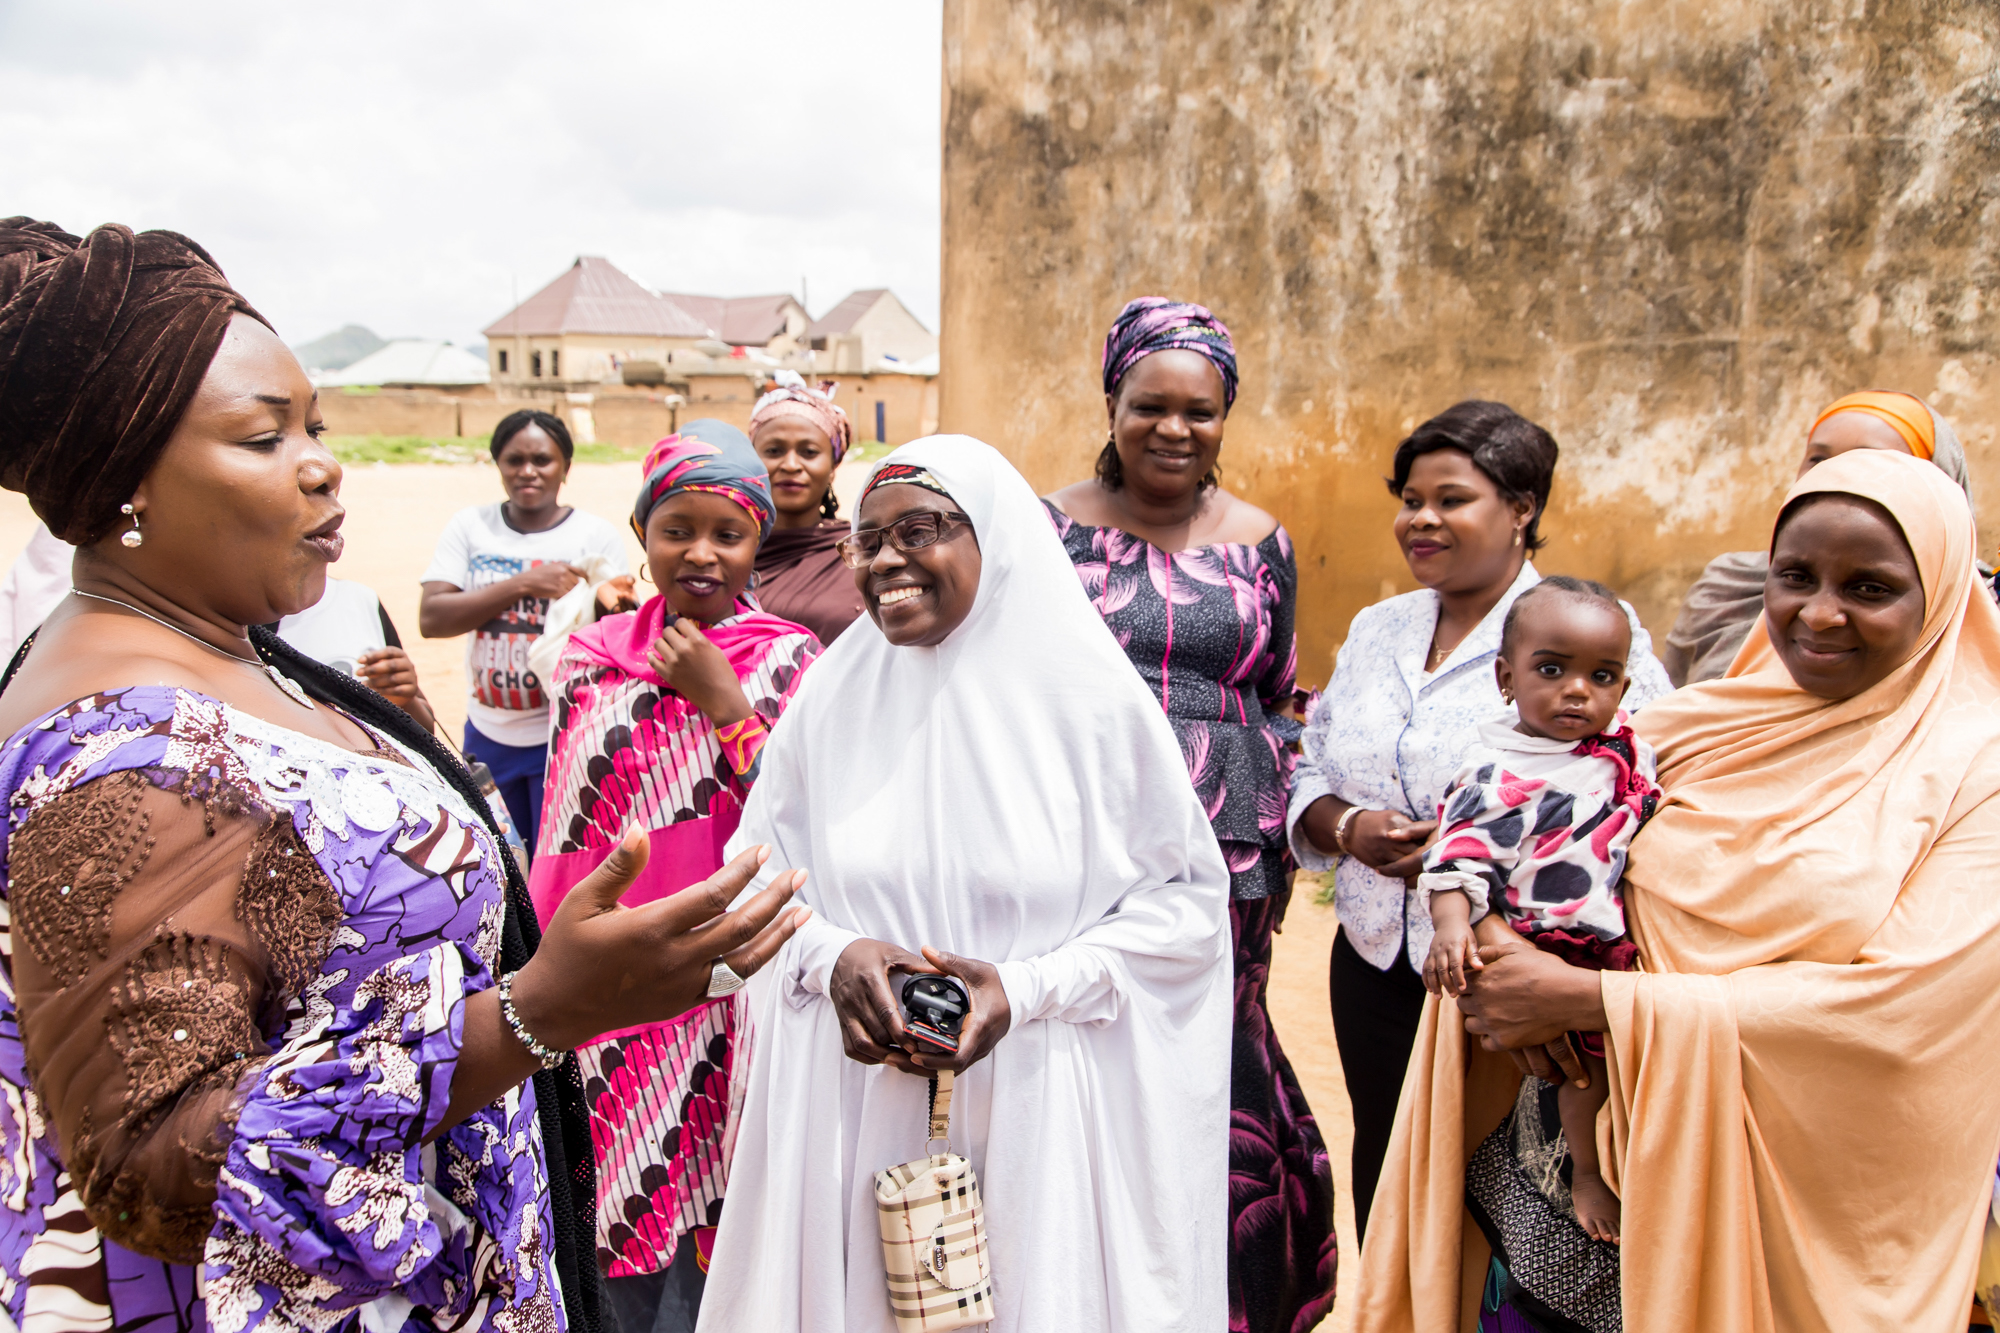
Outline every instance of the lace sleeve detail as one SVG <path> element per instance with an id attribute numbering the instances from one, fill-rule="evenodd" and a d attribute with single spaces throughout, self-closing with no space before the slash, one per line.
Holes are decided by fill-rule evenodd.
<path id="1" fill-rule="evenodd" d="M 286 817 L 276 817 L 241 791 L 204 784 L 199 794 L 165 770 L 127 769 L 86 782 L 41 804 L 14 832 L 8 850 L 8 892 L 22 948 L 13 957 L 28 1072 L 48 1112 L 86 1215 L 102 1233 L 137 1253 L 178 1262 L 196 1261 L 212 1227 L 216 1182 L 235 1123 L 238 1085 L 268 1051 L 286 1007 L 319 971 L 338 916 L 337 896 Z"/>

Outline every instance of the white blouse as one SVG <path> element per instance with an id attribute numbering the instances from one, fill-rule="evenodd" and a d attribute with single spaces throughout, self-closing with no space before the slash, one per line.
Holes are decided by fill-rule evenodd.
<path id="1" fill-rule="evenodd" d="M 1479 724 L 1503 707 L 1493 669 L 1505 614 L 1519 595 L 1542 578 L 1530 562 L 1477 627 L 1458 644 L 1434 674 L 1424 671 L 1439 611 L 1439 596 L 1428 588 L 1390 598 L 1359 612 L 1337 657 L 1333 678 L 1308 718 L 1287 817 L 1290 844 L 1299 864 L 1310 871 L 1334 868 L 1337 917 L 1353 948 L 1373 965 L 1387 971 L 1405 948 L 1415 968 L 1427 954 L 1433 933 L 1428 914 L 1418 909 L 1403 880 L 1386 877 L 1351 857 L 1330 858 L 1313 847 L 1298 824 L 1307 806 L 1325 794 L 1362 807 L 1395 810 L 1412 819 L 1432 819 L 1466 752 L 1479 741 Z M 1633 632 L 1628 671 L 1632 682 L 1623 706 L 1631 713 L 1674 689 L 1631 605 L 1624 604 Z"/>

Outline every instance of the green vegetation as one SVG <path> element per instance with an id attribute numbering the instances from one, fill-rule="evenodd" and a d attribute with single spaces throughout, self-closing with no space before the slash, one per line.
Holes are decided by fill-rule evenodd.
<path id="1" fill-rule="evenodd" d="M 1330 870 L 1313 877 L 1319 885 L 1314 894 L 1314 902 L 1321 906 L 1332 906 L 1335 902 L 1335 872 Z"/>
<path id="2" fill-rule="evenodd" d="M 576 444 L 574 461 L 579 463 L 642 462 L 651 446 L 626 447 L 605 443 Z"/>
<path id="3" fill-rule="evenodd" d="M 881 440 L 857 440 L 847 456 L 864 463 L 873 463 L 891 451 L 892 447 Z"/>
<path id="4" fill-rule="evenodd" d="M 461 463 L 483 461 L 488 458 L 488 437 L 437 437 L 328 434 L 323 440 L 343 465 L 383 463 Z"/>
<path id="5" fill-rule="evenodd" d="M 465 463 L 490 461 L 489 436 L 461 437 L 326 435 L 324 441 L 343 465 Z M 642 460 L 646 451 L 599 443 L 576 445 L 575 461 L 581 463 L 604 463 Z"/>

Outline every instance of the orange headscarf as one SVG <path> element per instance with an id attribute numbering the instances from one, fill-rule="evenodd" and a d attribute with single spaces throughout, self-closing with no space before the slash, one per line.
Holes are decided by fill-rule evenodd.
<path id="1" fill-rule="evenodd" d="M 1851 411 L 1864 413 L 1884 421 L 1898 432 L 1914 456 L 1931 462 L 1937 446 L 1932 414 L 1926 405 L 1913 395 L 1894 391 L 1863 391 L 1844 396 L 1829 406 L 1814 420 L 1807 437 L 1829 418 L 1839 413 Z"/>

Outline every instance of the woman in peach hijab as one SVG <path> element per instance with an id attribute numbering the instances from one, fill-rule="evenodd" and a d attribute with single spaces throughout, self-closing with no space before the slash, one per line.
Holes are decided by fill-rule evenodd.
<path id="1" fill-rule="evenodd" d="M 2000 1001 L 2000 612 L 1975 575 L 1973 522 L 1963 492 L 1939 470 L 1900 452 L 1855 451 L 1818 466 L 1793 486 L 1775 529 L 1763 620 L 1728 675 L 1650 705 L 1637 724 L 1658 751 L 1663 804 L 1631 847 L 1625 907 L 1643 971 L 1584 973 L 1527 946 L 1490 959 L 1460 1004 L 1465 1020 L 1428 1002 L 1362 1259 L 1358 1329 L 1458 1333 L 1479 1314 L 1481 1328 L 1628 1330 L 1963 1330 L 2000 1138 L 2000 1100 L 1991 1096 L 1990 1047 Z M 1541 1084 L 1466 1036 L 1466 1029 L 1544 1071 L 1563 1031 L 1604 1031 L 1612 1089 L 1597 1130 L 1606 1176 L 1623 1197 L 1622 1249 L 1570 1237 L 1563 1141 L 1548 1130 Z"/>
<path id="2" fill-rule="evenodd" d="M 1689 591 L 1660 657 L 1676 687 L 1722 677 L 1760 615 L 1769 556 L 1767 550 L 1724 553 L 1712 560 Z M 1824 409 L 1812 423 L 1796 476 L 1801 477 L 1815 465 L 1852 449 L 1865 448 L 1907 453 L 1932 463 L 1972 496 L 1965 453 L 1949 422 L 1912 394 L 1892 391 L 1867 391 L 1845 395 Z"/>

